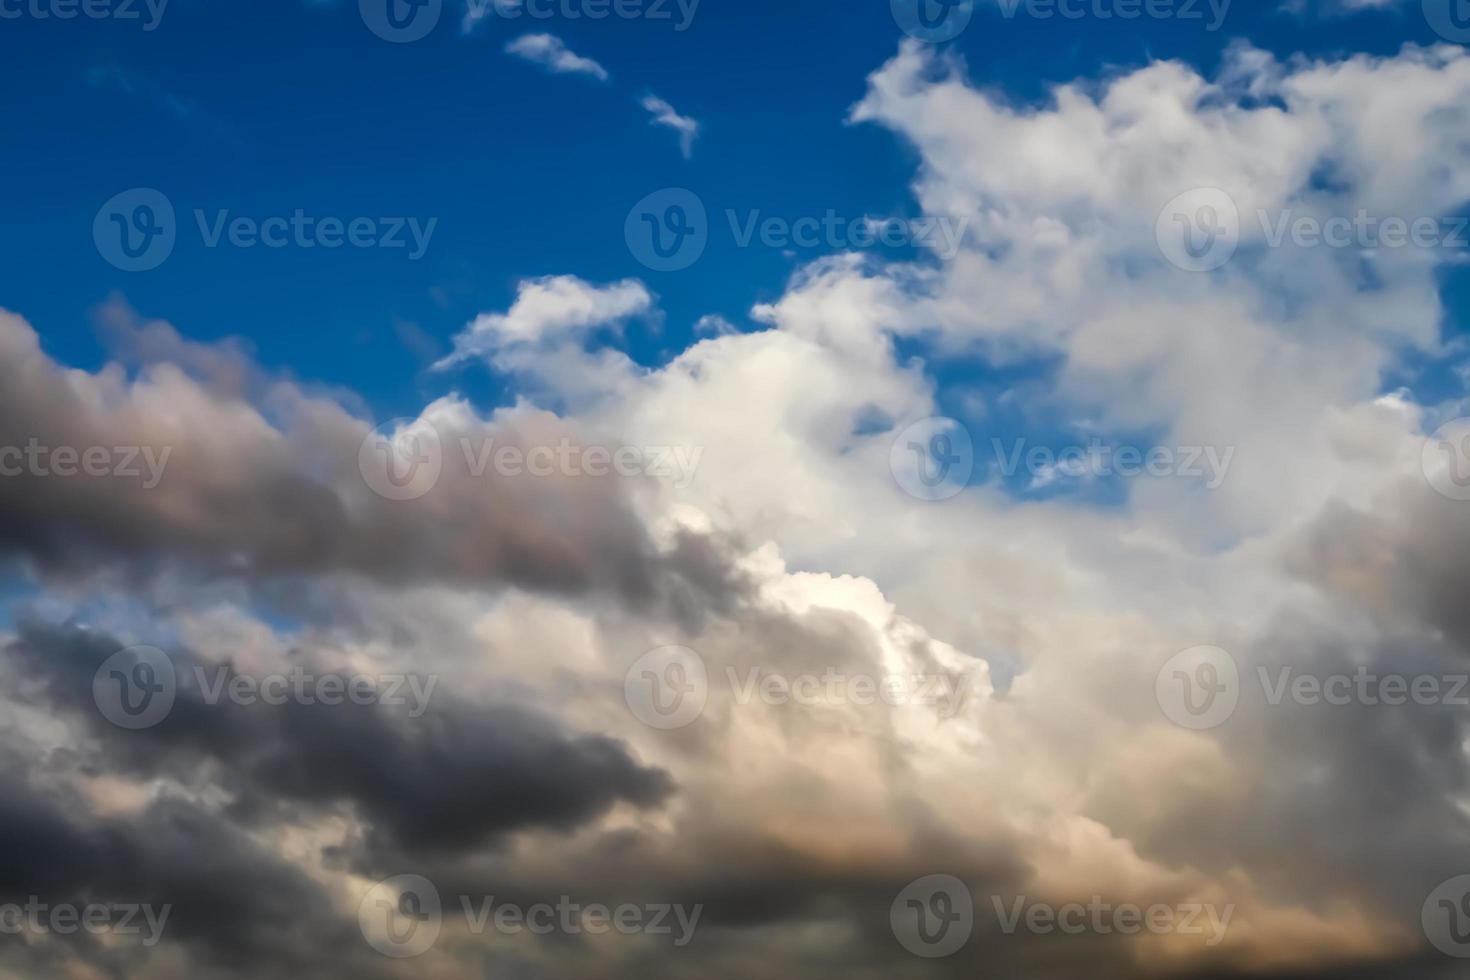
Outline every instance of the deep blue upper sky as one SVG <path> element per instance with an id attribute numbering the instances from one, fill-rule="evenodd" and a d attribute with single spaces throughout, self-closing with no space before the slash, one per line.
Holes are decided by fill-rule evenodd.
<path id="1" fill-rule="evenodd" d="M 522 277 L 568 272 L 596 282 L 638 275 L 659 295 L 666 322 L 631 326 L 627 347 L 638 360 L 655 364 L 685 346 L 697 317 L 714 312 L 740 324 L 751 304 L 776 297 L 794 265 L 818 253 L 735 247 L 729 235 L 715 235 L 701 262 L 683 272 L 651 273 L 631 256 L 623 242 L 623 220 L 634 201 L 663 186 L 689 186 L 717 213 L 728 207 L 784 217 L 912 213 L 913 154 L 881 129 L 844 123 L 870 72 L 895 53 L 902 36 L 885 0 L 701 0 L 688 31 L 675 31 L 671 20 L 487 20 L 473 36 L 458 30 L 463 0 L 450 0 L 438 28 L 419 43 L 389 44 L 365 28 L 356 0 L 172 0 L 155 30 L 116 20 L 0 19 L 0 112 L 7 150 L 1 155 L 0 304 L 29 318 L 61 361 L 92 368 L 106 358 L 89 312 L 113 293 L 197 338 L 250 337 L 265 365 L 361 391 L 382 416 L 412 411 L 453 385 L 493 401 L 488 380 L 422 372 L 431 351 L 404 341 L 400 323 L 412 323 L 441 346 L 478 312 L 505 307 Z M 1395 52 L 1405 41 L 1436 42 L 1416 4 L 1347 18 L 1282 14 L 1275 4 L 1236 0 L 1221 32 L 1205 32 L 1198 22 L 1004 19 L 984 0 L 971 25 L 951 46 L 964 54 L 976 81 L 1020 100 L 1044 99 L 1048 85 L 1168 57 L 1211 69 L 1233 38 L 1279 53 Z M 417 262 L 400 250 L 205 249 L 192 226 L 194 208 L 260 218 L 302 210 L 312 216 L 438 218 L 429 249 Z M 92 220 L 109 197 L 139 185 L 163 190 L 179 211 L 180 237 L 170 260 L 150 272 L 126 273 L 105 262 L 92 243 Z M 527 32 L 550 32 L 612 72 L 609 83 L 547 72 L 502 52 L 507 41 Z M 654 92 L 703 126 L 691 160 L 682 159 L 674 133 L 650 126 L 638 99 Z"/>

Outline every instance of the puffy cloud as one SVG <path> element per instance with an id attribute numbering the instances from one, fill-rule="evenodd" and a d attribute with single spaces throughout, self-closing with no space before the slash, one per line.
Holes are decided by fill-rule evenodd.
<path id="1" fill-rule="evenodd" d="M 957 254 L 892 265 L 837 255 L 802 268 L 779 297 L 750 311 L 758 331 L 711 330 L 666 364 L 647 370 L 593 338 L 655 308 L 646 286 L 561 276 L 524 282 L 509 310 L 482 315 L 457 339 L 455 362 L 479 358 L 508 377 L 521 401 L 485 419 L 456 397 L 438 400 L 398 429 L 540 446 L 571 438 L 703 450 L 691 482 L 486 476 L 457 463 L 420 499 L 388 501 L 369 490 L 358 460 L 369 427 L 336 397 L 263 376 L 241 349 L 195 348 L 161 325 L 122 324 L 123 362 L 89 374 L 55 365 L 18 318 L 0 320 L 0 444 L 38 433 L 50 443 L 173 445 L 171 466 L 154 489 L 25 478 L 4 484 L 0 540 L 50 589 L 14 638 L 4 697 L 22 733 L 12 781 L 67 800 L 15 824 L 40 854 L 60 853 L 76 825 L 118 827 L 170 799 L 208 816 L 227 856 L 268 851 L 256 872 L 332 897 L 286 923 L 263 881 L 232 914 L 251 935 L 350 934 L 354 903 L 376 876 L 419 872 L 449 897 L 703 904 L 697 940 L 675 950 L 646 937 L 558 938 L 451 930 L 422 960 L 371 966 L 389 975 L 776 977 L 818 968 L 856 977 L 1054 975 L 1223 977 L 1452 976 L 1421 932 L 1421 902 L 1465 853 L 1465 719 L 1454 706 L 1272 703 L 1271 685 L 1288 673 L 1448 675 L 1464 667 L 1462 513 L 1424 481 L 1424 430 L 1445 410 L 1384 387 L 1405 354 L 1440 355 L 1442 252 L 1274 244 L 1257 214 L 1444 216 L 1467 198 L 1467 56 L 1449 47 L 1313 63 L 1237 48 L 1213 79 L 1173 62 L 1058 88 L 1043 106 L 1018 107 L 969 83 L 959 61 L 908 43 L 871 77 L 852 119 L 889 127 L 918 150 L 917 196 L 926 214 L 966 217 L 974 234 Z M 1119 503 L 1019 497 L 993 479 L 939 504 L 906 496 L 889 470 L 894 439 L 910 422 L 945 411 L 947 367 L 977 358 L 999 379 L 985 396 L 1039 431 L 1055 423 L 1235 449 L 1235 466 L 1217 491 L 1181 479 L 1128 481 Z M 117 644 L 163 642 L 186 661 L 256 672 L 290 665 L 434 672 L 449 693 L 420 720 L 361 710 L 211 709 L 188 691 L 163 725 L 123 737 L 90 713 L 90 670 Z M 1016 899 L 1229 905 L 1233 922 L 1214 946 L 1191 934 L 1005 934 L 992 908 Z M 930 873 L 955 874 L 977 899 L 976 936 L 951 958 L 915 958 L 895 941 L 888 908 L 907 883 Z M 1171 724 L 1154 685 L 1173 653 L 1202 643 L 1229 650 L 1241 681 L 1235 716 L 1208 731 Z M 1225 190 L 1241 215 L 1237 255 L 1209 274 L 1171 266 L 1155 237 L 1167 202 L 1199 186 Z M 674 644 L 696 652 L 708 678 L 703 711 L 682 728 L 651 727 L 625 701 L 625 681 L 647 651 Z M 781 682 L 823 676 L 944 680 L 939 699 L 781 698 Z M 180 937 L 147 962 L 215 965 L 228 949 L 224 937 Z M 315 975 L 361 975 L 359 958 L 328 966 L 287 938 L 274 955 Z M 76 582 L 85 562 L 153 573 Z M 58 891 L 91 887 L 71 872 Z"/>

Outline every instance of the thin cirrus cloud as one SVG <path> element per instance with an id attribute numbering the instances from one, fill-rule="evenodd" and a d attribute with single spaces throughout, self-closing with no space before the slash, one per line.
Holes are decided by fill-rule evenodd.
<path id="1" fill-rule="evenodd" d="M 504 49 L 508 53 L 545 68 L 552 73 L 585 75 L 605 82 L 611 77 L 604 67 L 594 60 L 573 53 L 559 38 L 549 34 L 528 34 L 508 43 Z"/>
<path id="2" fill-rule="evenodd" d="M 694 140 L 698 134 L 699 124 L 696 120 L 678 113 L 670 103 L 656 96 L 648 95 L 641 100 L 642 107 L 652 115 L 651 124 L 671 128 L 679 134 L 680 149 L 686 159 L 691 158 Z"/>

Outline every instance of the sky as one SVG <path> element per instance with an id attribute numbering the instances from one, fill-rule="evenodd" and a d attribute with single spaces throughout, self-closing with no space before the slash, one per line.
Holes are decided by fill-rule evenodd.
<path id="1" fill-rule="evenodd" d="M 0 0 L 0 188 L 0 726 L 0 977 L 772 977 L 1470 977 L 1470 729 L 1470 407 L 1470 8 L 1461 0 L 265 0 Z"/>

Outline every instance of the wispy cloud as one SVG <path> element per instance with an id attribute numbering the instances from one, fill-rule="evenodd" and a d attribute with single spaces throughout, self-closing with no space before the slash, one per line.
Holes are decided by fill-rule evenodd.
<path id="1" fill-rule="evenodd" d="M 664 126 L 679 132 L 681 152 L 686 159 L 691 157 L 694 140 L 698 134 L 699 124 L 696 120 L 678 113 L 667 101 L 652 95 L 643 97 L 641 104 L 653 117 L 652 124 Z"/>
<path id="2" fill-rule="evenodd" d="M 555 73 L 584 74 L 605 82 L 611 76 L 597 61 L 574 54 L 559 38 L 549 34 L 528 34 L 508 43 L 505 48 L 506 52 L 546 68 Z"/>

